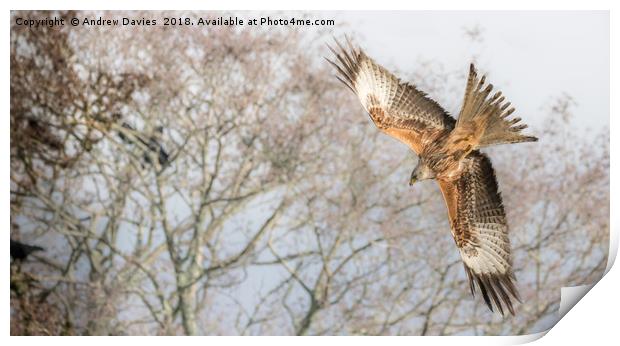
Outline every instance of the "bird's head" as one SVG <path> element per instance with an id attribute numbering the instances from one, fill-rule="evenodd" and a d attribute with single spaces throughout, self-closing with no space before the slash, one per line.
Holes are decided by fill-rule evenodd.
<path id="1" fill-rule="evenodd" d="M 435 174 L 432 169 L 428 166 L 426 162 L 423 158 L 419 158 L 418 163 L 412 172 L 409 183 L 410 186 L 416 182 L 422 180 L 430 179 L 435 178 Z"/>

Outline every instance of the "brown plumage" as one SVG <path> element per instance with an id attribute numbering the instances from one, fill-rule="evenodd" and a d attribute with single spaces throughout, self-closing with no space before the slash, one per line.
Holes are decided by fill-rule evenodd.
<path id="1" fill-rule="evenodd" d="M 479 78 L 475 68 L 471 64 L 462 107 L 457 122 L 442 107 L 413 85 L 403 82 L 370 58 L 360 49 L 354 47 L 349 41 L 347 49 L 337 42 L 337 49 L 330 48 L 336 57 L 335 61 L 327 60 L 339 71 L 337 78 L 356 94 L 373 121 L 380 130 L 408 145 L 419 157 L 418 164 L 412 173 L 410 184 L 423 179 L 435 179 L 438 183 L 446 204 L 452 234 L 463 261 L 472 294 L 479 290 L 491 311 L 495 307 L 503 316 L 505 307 L 514 316 L 513 298 L 520 301 L 512 268 L 510 246 L 505 212 L 494 171 L 489 158 L 477 149 L 496 144 L 537 141 L 536 137 L 520 134 L 527 125 L 517 124 L 521 118 L 508 119 L 514 111 L 499 91 L 491 96 L 493 86 L 486 83 L 485 75 Z"/>

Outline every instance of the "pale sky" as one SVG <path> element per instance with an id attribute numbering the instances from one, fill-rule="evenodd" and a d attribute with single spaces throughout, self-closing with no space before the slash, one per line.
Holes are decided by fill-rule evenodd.
<path id="1" fill-rule="evenodd" d="M 324 12 L 319 15 L 335 17 L 338 23 L 349 22 L 349 27 L 335 31 L 336 37 L 343 34 L 354 35 L 355 42 L 361 45 L 370 56 L 387 67 L 396 67 L 402 71 L 412 71 L 419 59 L 432 60 L 442 64 L 449 70 L 463 69 L 466 74 L 471 53 L 478 53 L 478 67 L 482 73 L 491 72 L 490 81 L 502 90 L 509 100 L 517 107 L 518 115 L 534 128 L 544 112 L 542 107 L 551 97 L 567 93 L 577 100 L 575 111 L 576 125 L 597 131 L 609 127 L 610 78 L 609 17 L 607 12 L 550 12 L 460 11 L 357 11 L 353 12 Z M 483 43 L 473 43 L 464 36 L 465 29 L 477 26 L 482 29 Z M 460 100 L 454 100 L 454 104 L 460 105 Z"/>

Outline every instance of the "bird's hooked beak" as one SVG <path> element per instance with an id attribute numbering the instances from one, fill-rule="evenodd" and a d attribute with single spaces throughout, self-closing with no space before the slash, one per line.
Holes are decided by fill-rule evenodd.
<path id="1" fill-rule="evenodd" d="M 414 170 L 411 175 L 409 183 L 409 186 L 411 186 L 417 182 L 418 181 L 417 176 L 415 170 Z"/>

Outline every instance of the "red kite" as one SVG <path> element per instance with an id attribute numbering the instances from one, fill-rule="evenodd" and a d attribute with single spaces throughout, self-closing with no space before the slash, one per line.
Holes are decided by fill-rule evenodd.
<path id="1" fill-rule="evenodd" d="M 339 74 L 337 78 L 356 94 L 377 127 L 385 133 L 407 144 L 419 157 L 418 163 L 411 175 L 410 185 L 419 180 L 434 179 L 438 182 L 446 204 L 451 227 L 451 232 L 460 253 L 473 296 L 477 286 L 491 312 L 495 306 L 503 316 L 505 306 L 514 316 L 513 299 L 520 300 L 515 284 L 516 280 L 512 270 L 511 254 L 506 217 L 494 170 L 488 157 L 478 150 L 489 145 L 537 141 L 536 137 L 520 134 L 528 125 L 518 124 L 520 118 L 508 118 L 514 111 L 499 91 L 490 96 L 493 86 L 485 83 L 485 76 L 479 78 L 473 63 L 470 68 L 462 109 L 456 121 L 437 103 L 413 85 L 403 82 L 349 42 L 347 49 L 337 42 L 338 52 L 329 46 L 338 61 L 327 60 L 337 69 Z"/>

